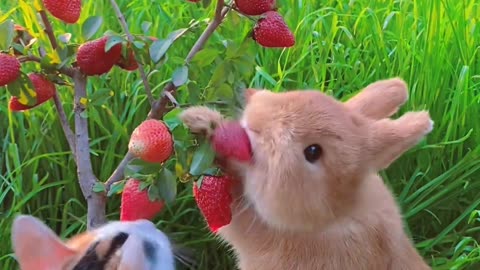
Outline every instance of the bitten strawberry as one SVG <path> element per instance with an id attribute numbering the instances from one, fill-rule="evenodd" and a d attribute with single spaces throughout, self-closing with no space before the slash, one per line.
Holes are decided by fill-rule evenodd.
<path id="1" fill-rule="evenodd" d="M 215 152 L 220 156 L 235 159 L 241 161 L 248 161 L 252 158 L 252 153 L 251 144 L 248 136 L 246 132 L 239 122 L 230 121 L 224 123 L 215 129 L 214 133 L 211 139 L 212 146 Z"/>
<path id="2" fill-rule="evenodd" d="M 120 60 L 121 56 L 122 45 L 123 44 L 119 43 L 110 48 L 108 52 L 105 52 L 105 46 L 108 40 L 107 36 L 91 41 L 85 43 L 80 46 L 78 50 L 76 59 L 79 67 L 82 72 L 86 75 L 92 76 L 95 75 L 100 75 L 109 72 L 114 65 Z"/>
<path id="3" fill-rule="evenodd" d="M 267 11 L 257 22 L 254 28 L 254 32 L 253 37 L 261 46 L 266 47 L 292 47 L 295 43 L 295 37 L 286 24 L 283 18 L 280 14 L 275 11 Z"/>
<path id="4" fill-rule="evenodd" d="M 130 47 L 127 52 L 128 58 L 123 57 L 123 54 L 120 59 L 120 60 L 115 64 L 119 66 L 119 67 L 128 71 L 132 71 L 137 69 L 138 67 L 138 63 L 136 62 L 133 50 Z"/>
<path id="5" fill-rule="evenodd" d="M 140 185 L 141 181 L 134 179 L 127 180 L 123 190 L 121 199 L 120 220 L 123 221 L 131 221 L 141 219 L 152 219 L 163 209 L 164 205 L 164 201 L 150 201 L 148 194 L 148 189 L 140 190 Z"/>
<path id="6" fill-rule="evenodd" d="M 56 88 L 54 84 L 41 74 L 32 73 L 28 75 L 31 81 L 35 91 L 37 95 L 36 97 L 37 99 L 35 105 L 31 106 L 24 105 L 19 102 L 18 97 L 12 96 L 9 102 L 9 109 L 12 111 L 22 111 L 26 110 L 31 109 L 40 105 L 52 98 L 55 94 Z"/>
<path id="7" fill-rule="evenodd" d="M 81 12 L 81 0 L 43 0 L 44 5 L 47 10 L 56 18 L 61 20 L 66 23 L 72 24 L 77 22 L 80 16 Z"/>
<path id="8" fill-rule="evenodd" d="M 222 227 L 229 224 L 232 218 L 232 215 L 230 206 L 232 202 L 231 192 L 232 180 L 227 176 L 204 176 L 200 188 L 196 182 L 193 183 L 193 194 L 196 202 L 205 220 L 211 231 L 215 233 Z"/>
<path id="9" fill-rule="evenodd" d="M 0 86 L 4 86 L 16 80 L 20 75 L 20 63 L 17 59 L 17 58 L 13 56 L 8 54 L 0 53 Z"/>
<path id="10" fill-rule="evenodd" d="M 150 119 L 143 122 L 132 132 L 128 147 L 130 152 L 135 156 L 145 161 L 153 163 L 160 163 L 166 161 L 171 155 L 173 151 L 173 141 L 172 136 L 167 126 L 161 121 L 153 119 Z"/>
<path id="11" fill-rule="evenodd" d="M 268 11 L 270 11 L 274 9 L 276 2 L 275 0 L 235 0 L 235 3 L 238 9 L 239 10 L 243 13 L 247 15 L 260 15 Z"/>

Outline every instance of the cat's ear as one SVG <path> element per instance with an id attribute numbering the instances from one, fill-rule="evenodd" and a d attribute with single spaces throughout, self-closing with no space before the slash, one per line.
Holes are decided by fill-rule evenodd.
<path id="1" fill-rule="evenodd" d="M 75 257 L 76 253 L 75 251 L 67 247 L 55 233 L 41 221 L 34 217 L 25 215 L 18 215 L 15 219 L 12 225 L 12 238 L 13 250 L 16 256 L 18 262 L 21 270 L 28 270 L 37 269 L 35 270 L 59 269 L 70 261 Z"/>
<path id="2" fill-rule="evenodd" d="M 124 244 L 122 248 L 122 257 L 117 270 L 144 270 L 148 269 L 147 266 L 147 260 L 145 252 L 144 254 L 145 249 L 142 243 L 142 240 L 132 235 L 131 235 Z"/>

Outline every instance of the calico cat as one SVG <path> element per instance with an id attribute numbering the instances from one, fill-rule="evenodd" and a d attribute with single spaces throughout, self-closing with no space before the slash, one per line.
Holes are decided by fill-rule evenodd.
<path id="1" fill-rule="evenodd" d="M 153 223 L 147 220 L 140 220 L 128 222 L 114 221 L 93 230 L 79 234 L 63 242 L 45 223 L 32 216 L 20 215 L 15 218 L 12 227 L 12 237 L 13 249 L 21 270 L 158 270 L 175 270 L 176 249 L 166 235 L 155 227 Z"/>

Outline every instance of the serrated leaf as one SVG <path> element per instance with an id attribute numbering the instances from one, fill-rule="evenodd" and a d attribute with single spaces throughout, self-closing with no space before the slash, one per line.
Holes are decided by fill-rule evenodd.
<path id="1" fill-rule="evenodd" d="M 208 85 L 211 87 L 217 87 L 226 81 L 227 77 L 228 71 L 230 71 L 230 66 L 227 61 L 223 61 L 216 67 L 212 76 L 210 80 Z"/>
<path id="2" fill-rule="evenodd" d="M 150 185 L 148 188 L 148 194 L 149 200 L 153 202 L 153 201 L 157 201 L 161 200 L 161 196 L 158 187 L 155 185 Z"/>
<path id="3" fill-rule="evenodd" d="M 163 116 L 163 120 L 164 122 L 168 127 L 170 131 L 172 131 L 178 126 L 182 123 L 181 119 L 178 117 L 182 110 L 181 108 L 175 108 Z"/>
<path id="4" fill-rule="evenodd" d="M 107 52 L 114 46 L 118 44 L 123 42 L 125 40 L 121 37 L 116 35 L 111 35 L 113 36 L 108 36 L 108 39 L 105 45 L 105 52 Z"/>
<path id="5" fill-rule="evenodd" d="M 119 182 L 114 184 L 110 187 L 110 188 L 107 194 L 107 197 L 109 197 L 115 194 L 117 194 L 123 191 L 125 184 L 124 182 Z"/>
<path id="6" fill-rule="evenodd" d="M 157 181 L 157 185 L 160 196 L 167 204 L 172 203 L 175 199 L 177 192 L 177 187 L 176 178 L 174 174 L 169 170 L 165 168 L 161 171 L 159 180 Z"/>
<path id="7" fill-rule="evenodd" d="M 231 86 L 229 84 L 223 83 L 216 89 L 217 96 L 222 100 L 229 100 L 233 98 L 233 90 Z"/>
<path id="8" fill-rule="evenodd" d="M 96 182 L 95 185 L 94 185 L 92 190 L 97 193 L 101 193 L 105 192 L 105 187 L 104 183 L 100 182 Z"/>
<path id="9" fill-rule="evenodd" d="M 15 35 L 14 27 L 14 23 L 13 20 L 9 19 L 0 24 L 0 50 L 8 50 L 12 43 Z"/>
<path id="10" fill-rule="evenodd" d="M 82 35 L 85 40 L 87 40 L 91 38 L 100 28 L 103 22 L 103 17 L 99 16 L 91 16 L 85 20 L 82 26 Z"/>
<path id="11" fill-rule="evenodd" d="M 71 33 L 67 33 L 60 35 L 58 38 L 60 41 L 66 44 L 69 43 L 70 39 L 71 39 L 72 35 Z"/>
<path id="12" fill-rule="evenodd" d="M 212 165 L 215 158 L 215 154 L 209 142 L 208 141 L 204 141 L 194 153 L 190 167 L 189 173 L 192 175 L 201 175 L 205 171 Z"/>
<path id="13" fill-rule="evenodd" d="M 172 77 L 172 82 L 176 88 L 184 84 L 188 81 L 188 68 L 187 66 L 183 66 L 178 68 L 173 72 Z"/>
<path id="14" fill-rule="evenodd" d="M 147 35 L 152 24 L 151 22 L 146 21 L 142 23 L 141 27 L 144 34 Z"/>
<path id="15" fill-rule="evenodd" d="M 27 74 L 21 72 L 19 78 L 6 86 L 7 89 L 12 96 L 16 96 L 21 104 L 28 106 L 32 106 L 36 104 L 37 99 L 37 95 L 32 83 L 30 79 Z"/>
<path id="16" fill-rule="evenodd" d="M 193 64 L 194 63 L 200 68 L 208 66 L 213 63 L 213 62 L 220 53 L 220 51 L 216 49 L 210 48 L 205 48 L 200 51 L 196 54 L 192 60 Z"/>

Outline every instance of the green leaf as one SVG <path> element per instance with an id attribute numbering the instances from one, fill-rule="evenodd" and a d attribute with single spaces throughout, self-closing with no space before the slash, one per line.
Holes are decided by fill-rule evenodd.
<path id="1" fill-rule="evenodd" d="M 36 104 L 37 99 L 36 92 L 30 79 L 27 74 L 21 72 L 19 78 L 6 86 L 7 89 L 12 96 L 18 97 L 20 103 L 27 106 L 32 106 Z"/>
<path id="2" fill-rule="evenodd" d="M 72 35 L 71 33 L 67 33 L 60 35 L 58 38 L 61 42 L 66 44 L 69 43 L 70 39 L 71 39 Z"/>
<path id="3" fill-rule="evenodd" d="M 158 191 L 159 191 L 161 197 L 167 204 L 172 203 L 175 199 L 177 192 L 177 187 L 176 178 L 174 174 L 169 170 L 165 168 L 161 171 L 160 175 L 160 179 L 157 182 Z"/>
<path id="4" fill-rule="evenodd" d="M 151 60 L 155 63 L 159 62 L 159 61 L 165 54 L 169 48 L 172 44 L 172 41 L 166 40 L 158 40 L 154 42 L 153 42 L 149 49 Z"/>
<path id="5" fill-rule="evenodd" d="M 14 21 L 9 19 L 0 24 L 0 50 L 8 50 L 12 43 L 15 35 L 14 26 Z"/>
<path id="6" fill-rule="evenodd" d="M 113 184 L 110 188 L 110 189 L 107 194 L 107 197 L 109 197 L 115 194 L 117 194 L 123 191 L 125 183 L 122 181 L 123 182 L 118 182 Z"/>
<path id="7" fill-rule="evenodd" d="M 192 62 L 196 64 L 199 68 L 202 68 L 207 66 L 213 63 L 213 62 L 216 58 L 221 53 L 219 50 L 211 48 L 205 48 L 200 51 L 193 57 Z"/>
<path id="8" fill-rule="evenodd" d="M 176 88 L 184 84 L 188 81 L 188 68 L 187 66 L 183 66 L 178 68 L 173 72 L 172 79 L 172 81 Z"/>
<path id="9" fill-rule="evenodd" d="M 113 92 L 111 89 L 107 88 L 99 88 L 101 89 L 97 89 L 90 95 L 91 103 L 89 103 L 95 106 L 100 106 L 106 104 L 107 101 L 113 96 Z"/>
<path id="10" fill-rule="evenodd" d="M 101 26 L 103 22 L 103 18 L 100 16 L 91 16 L 85 20 L 82 26 L 82 35 L 85 40 L 89 39 L 98 31 Z"/>
<path id="11" fill-rule="evenodd" d="M 105 187 L 104 183 L 100 182 L 96 182 L 94 186 L 93 187 L 93 191 L 97 193 L 101 193 L 105 192 Z"/>
<path id="12" fill-rule="evenodd" d="M 105 52 L 107 52 L 114 46 L 118 44 L 123 42 L 124 40 L 121 36 L 113 35 L 111 36 L 109 36 L 107 41 L 105 45 Z"/>
<path id="13" fill-rule="evenodd" d="M 164 122 L 168 127 L 170 131 L 172 131 L 178 126 L 182 123 L 182 122 L 178 116 L 182 111 L 182 109 L 180 108 L 175 108 L 163 116 L 163 120 Z"/>
<path id="14" fill-rule="evenodd" d="M 231 86 L 229 84 L 223 83 L 216 89 L 217 97 L 218 97 L 222 100 L 229 100 L 233 98 L 234 96 L 233 90 Z"/>
<path id="15" fill-rule="evenodd" d="M 154 185 L 150 185 L 148 188 L 148 194 L 149 200 L 153 202 L 154 201 L 160 201 L 162 199 L 159 191 L 158 187 Z"/>
<path id="16" fill-rule="evenodd" d="M 145 46 L 146 45 L 145 42 L 141 41 L 134 41 L 133 44 L 136 48 L 141 49 L 143 49 Z"/>
<path id="17" fill-rule="evenodd" d="M 141 27 L 144 34 L 147 35 L 152 24 L 151 22 L 146 21 L 142 23 Z"/>
<path id="18" fill-rule="evenodd" d="M 152 163 L 144 161 L 139 158 L 135 158 L 129 162 L 125 168 L 124 173 L 125 177 L 128 178 L 137 178 L 138 174 L 145 175 L 147 175 L 157 173 L 164 167 L 161 163 Z"/>
<path id="19" fill-rule="evenodd" d="M 208 85 L 211 87 L 217 87 L 226 81 L 227 77 L 228 71 L 230 71 L 230 65 L 228 62 L 224 61 L 217 65 Z"/>
<path id="20" fill-rule="evenodd" d="M 208 141 L 204 141 L 194 153 L 193 155 L 192 162 L 191 164 L 189 173 L 192 175 L 200 175 L 212 165 L 215 158 L 215 154 L 209 142 Z"/>

